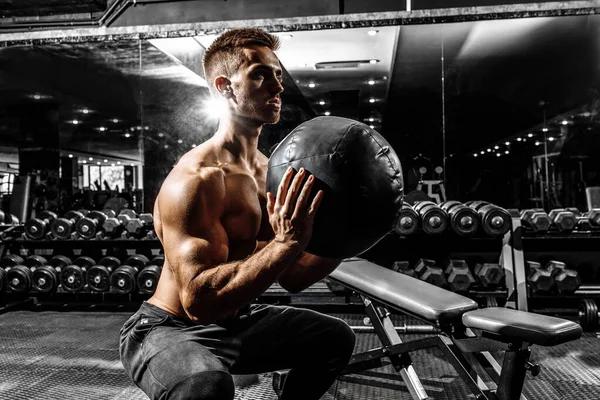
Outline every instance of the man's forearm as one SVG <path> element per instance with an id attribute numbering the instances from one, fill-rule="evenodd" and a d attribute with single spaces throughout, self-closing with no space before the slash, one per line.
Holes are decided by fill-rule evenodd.
<path id="1" fill-rule="evenodd" d="M 267 290 L 294 261 L 301 252 L 293 245 L 272 241 L 265 244 L 251 256 L 245 260 L 222 264 L 206 270 L 197 276 L 192 283 L 191 297 L 186 310 L 189 316 L 198 323 L 211 323 L 218 319 L 231 314 L 240 308 L 250 303 Z"/>
<path id="2" fill-rule="evenodd" d="M 278 281 L 282 287 L 292 293 L 298 293 L 327 276 L 341 263 L 342 259 L 334 259 L 317 256 L 303 251 L 296 259 L 279 277 Z"/>

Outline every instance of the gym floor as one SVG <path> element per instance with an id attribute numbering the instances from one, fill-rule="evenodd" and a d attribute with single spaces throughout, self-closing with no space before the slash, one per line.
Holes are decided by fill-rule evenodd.
<path id="1" fill-rule="evenodd" d="M 121 399 L 142 400 L 147 398 L 126 376 L 119 360 L 118 345 L 118 333 L 121 326 L 133 311 L 45 310 L 14 310 L 0 315 L 0 399 L 11 400 L 57 399 L 64 400 Z M 600 398 L 600 341 L 595 334 L 587 333 L 580 340 L 551 348 L 534 347 L 532 361 L 540 364 L 543 370 L 536 378 L 528 376 L 524 390 L 527 399 L 559 399 L 596 400 Z M 321 399 L 410 399 L 407 389 L 397 374 L 388 366 L 368 374 L 350 375 L 335 383 Z M 454 400 L 473 398 L 455 372 L 436 350 L 424 350 L 411 353 L 415 369 L 431 398 Z M 271 386 L 271 374 L 264 374 L 254 383 L 243 388 L 236 387 L 236 399 L 277 400 Z M 359 333 L 355 352 L 361 352 L 381 345 L 374 333 Z M 353 325 L 360 325 L 364 316 L 359 314 L 335 314 Z M 394 323 L 418 324 L 418 322 L 395 314 Z M 403 335 L 404 340 L 410 340 L 418 335 Z"/>

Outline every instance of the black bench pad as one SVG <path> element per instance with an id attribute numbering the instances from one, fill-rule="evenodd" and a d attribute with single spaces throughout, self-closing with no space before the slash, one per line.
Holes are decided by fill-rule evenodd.
<path id="1" fill-rule="evenodd" d="M 460 322 L 461 316 L 467 311 L 475 310 L 479 307 L 473 300 L 406 275 L 390 270 L 366 260 L 353 258 L 345 260 L 330 274 L 329 278 L 353 290 L 377 301 L 393 309 L 413 316 L 439 326 Z"/>
<path id="2" fill-rule="evenodd" d="M 582 330 L 579 324 L 568 320 L 544 315 L 504 308 L 494 307 L 467 312 L 462 317 L 463 324 L 468 327 L 502 336 L 508 340 L 517 340 L 543 346 L 553 346 L 580 338 L 582 334 Z"/>

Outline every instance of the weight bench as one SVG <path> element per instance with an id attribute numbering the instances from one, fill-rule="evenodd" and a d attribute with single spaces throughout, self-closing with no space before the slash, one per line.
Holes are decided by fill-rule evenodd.
<path id="1" fill-rule="evenodd" d="M 535 376 L 539 373 L 540 367 L 529 362 L 532 345 L 553 346 L 580 338 L 582 330 L 578 324 L 564 319 L 499 307 L 478 309 L 478 304 L 469 298 L 385 268 L 365 260 L 356 258 L 345 260 L 328 277 L 334 281 L 358 293 L 362 298 L 366 311 L 383 346 L 353 356 L 343 374 L 355 373 L 391 364 L 401 376 L 413 399 L 425 399 L 429 398 L 414 369 L 409 353 L 416 350 L 438 347 L 477 399 L 512 400 L 524 398 L 521 393 L 527 369 Z M 407 342 L 402 341 L 389 316 L 388 309 L 415 317 L 440 329 L 439 334 Z M 489 389 L 475 370 L 476 365 L 480 366 L 498 386 L 496 390 Z M 276 373 L 273 377 L 273 386 L 276 392 L 283 387 L 286 373 Z M 505 350 L 502 367 L 489 352 Z"/>

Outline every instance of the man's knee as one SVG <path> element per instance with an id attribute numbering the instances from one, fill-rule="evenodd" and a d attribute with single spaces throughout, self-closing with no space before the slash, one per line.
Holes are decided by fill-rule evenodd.
<path id="1" fill-rule="evenodd" d="M 233 378 L 227 371 L 204 371 L 189 376 L 179 382 L 170 389 L 167 394 L 166 399 L 173 400 L 233 400 L 235 392 Z"/>

